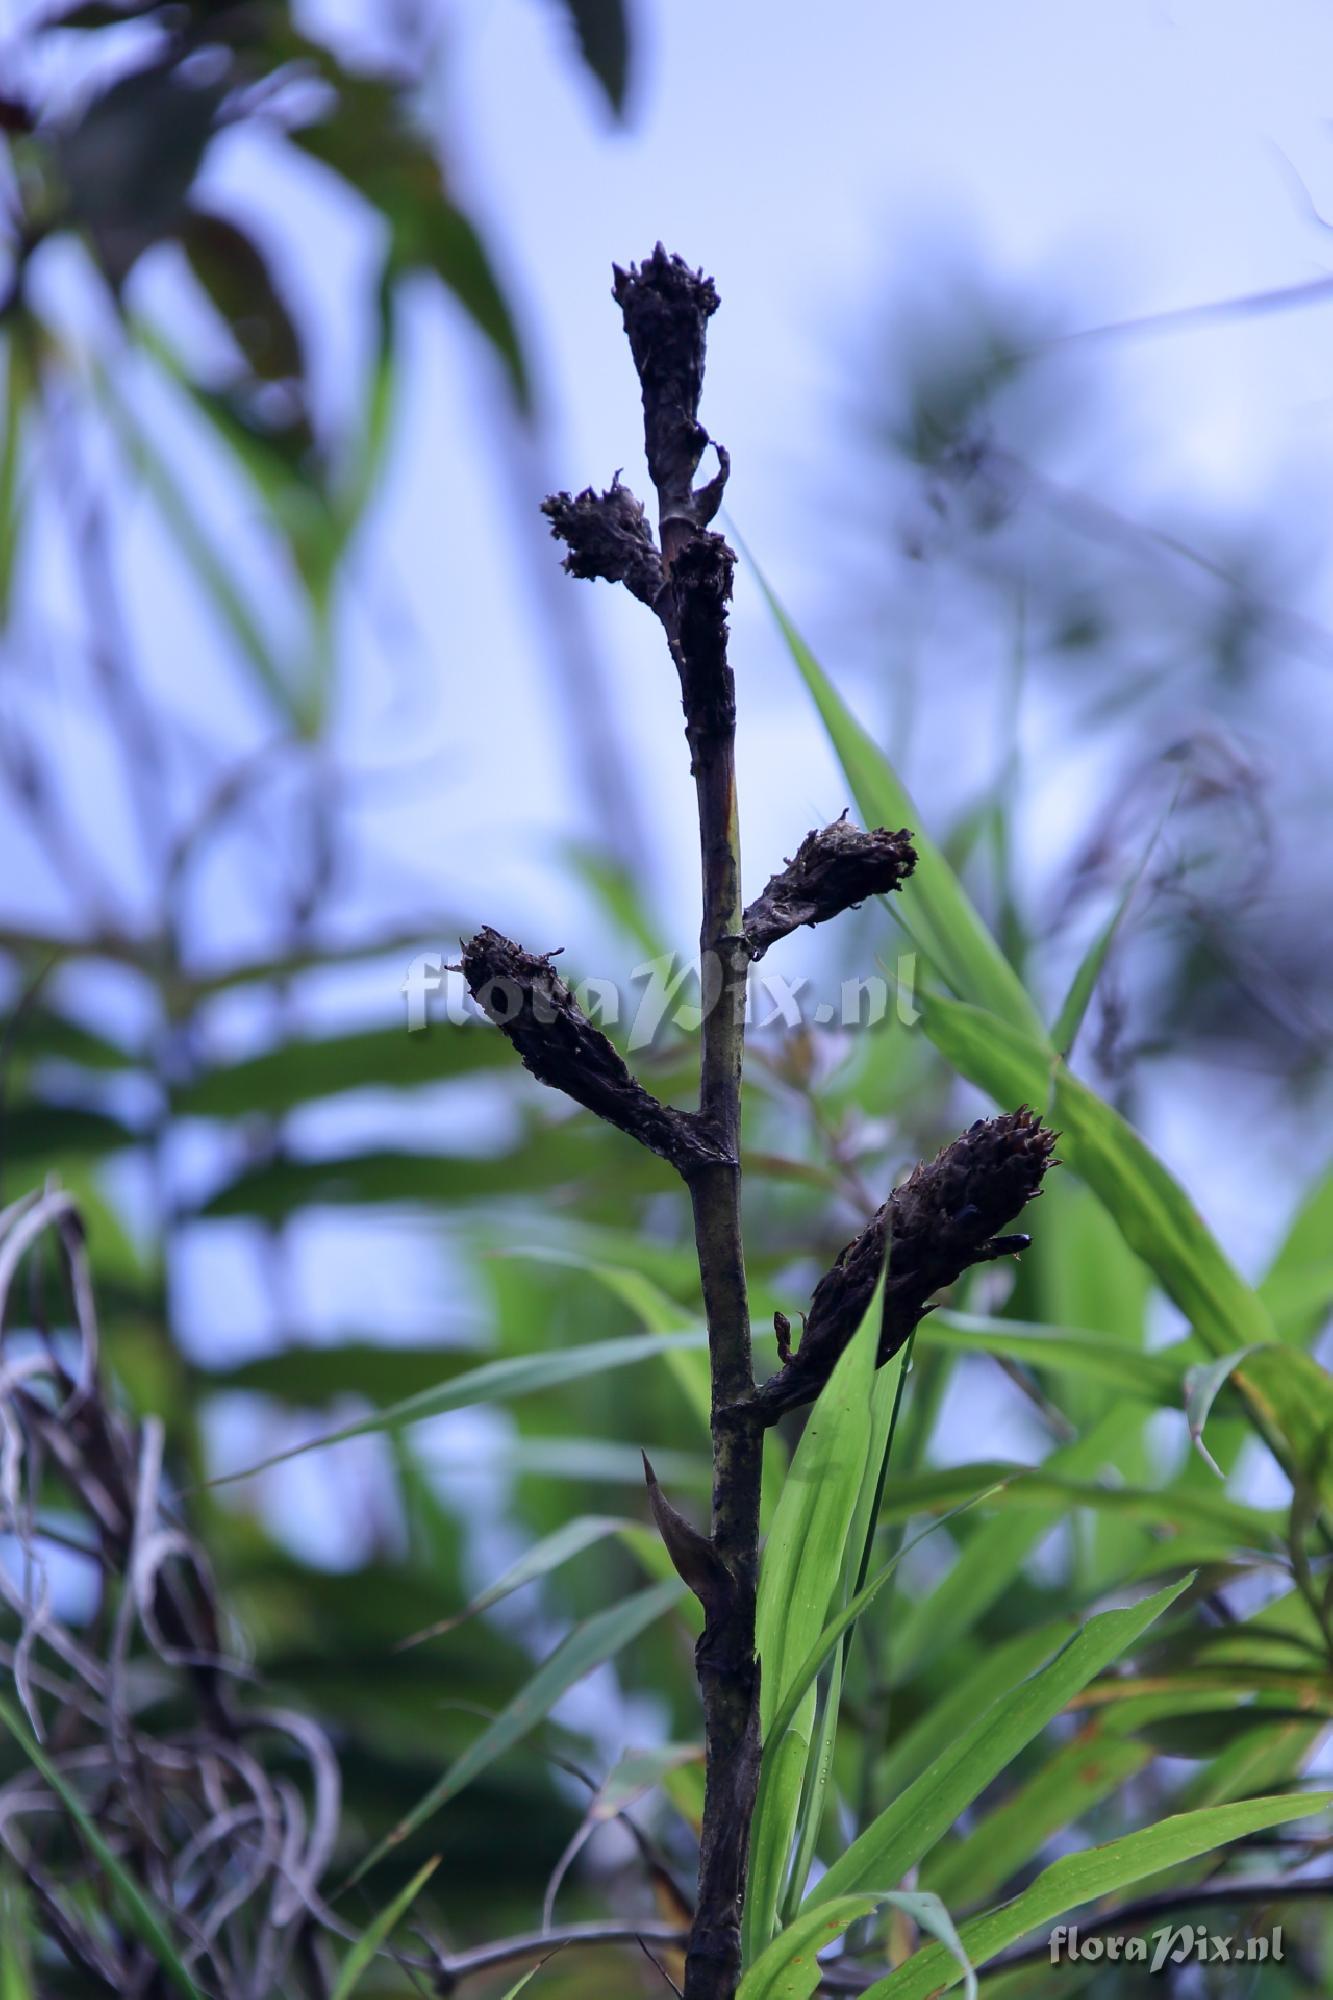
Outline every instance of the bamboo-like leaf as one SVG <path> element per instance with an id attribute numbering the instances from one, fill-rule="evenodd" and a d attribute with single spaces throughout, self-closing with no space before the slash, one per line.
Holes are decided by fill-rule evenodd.
<path id="1" fill-rule="evenodd" d="M 165 1918 L 152 1898 L 137 1883 L 102 1834 L 79 1797 L 6 1700 L 0 1697 L 0 1720 L 46 1784 L 57 1796 L 103 1873 L 114 1900 L 126 1925 L 154 1955 L 157 1965 L 178 1992 L 190 2000 L 204 2000 L 174 1945 Z"/>
<path id="2" fill-rule="evenodd" d="M 485 1351 L 472 1346 L 389 1345 L 364 1337 L 316 1347 L 293 1341 L 266 1353 L 216 1367 L 193 1366 L 190 1374 L 200 1394 L 245 1393 L 267 1396 L 302 1410 L 322 1409 L 354 1396 L 374 1405 L 391 1405 L 437 1388 L 490 1360 Z"/>
<path id="3" fill-rule="evenodd" d="M 985 1461 L 923 1472 L 887 1482 L 880 1512 L 881 1522 L 911 1518 L 912 1514 L 943 1511 L 990 1487 L 997 1508 L 1025 1508 L 1049 1500 L 1052 1514 L 1066 1514 L 1072 1506 L 1083 1506 L 1174 1528 L 1185 1526 L 1212 1529 L 1227 1547 L 1276 1545 L 1285 1519 L 1283 1512 L 1255 1509 L 1214 1491 L 1197 1490 L 1180 1484 L 1159 1490 L 1093 1482 L 1052 1474 L 1043 1466 L 1033 1467 L 1010 1461 Z"/>
<path id="4" fill-rule="evenodd" d="M 494 1068 L 511 1070 L 514 1058 L 505 1041 L 487 1025 L 436 1022 L 417 1032 L 405 1032 L 402 1025 L 320 1038 L 289 1037 L 271 1049 L 238 1062 L 207 1069 L 173 1095 L 173 1111 L 177 1117 L 242 1118 L 258 1114 L 279 1115 L 311 1101 L 361 1089 L 415 1089 Z"/>
<path id="5" fill-rule="evenodd" d="M 1154 1826 L 1103 1845 L 1062 1858 L 1048 1867 L 1026 1891 L 998 1908 L 966 1922 L 959 1929 L 962 1945 L 974 1965 L 979 1966 L 1019 1939 L 1087 1903 L 1137 1883 L 1159 1869 L 1209 1853 L 1230 1842 L 1327 1809 L 1332 1793 L 1262 1798 L 1171 1817 Z M 867 1990 L 863 2000 L 930 2000 L 957 1985 L 960 1975 L 942 1947 L 931 1944 Z"/>
<path id="6" fill-rule="evenodd" d="M 219 1475 L 209 1484 L 222 1485 L 253 1476 L 273 1466 L 353 1437 L 388 1432 L 453 1410 L 547 1390 L 614 1369 L 664 1355 L 674 1347 L 696 1345 L 706 1341 L 706 1333 L 691 1334 L 639 1335 L 491 1361 L 433 1389 L 419 1393 L 300 1445 L 293 1446 L 251 1466 Z"/>
<path id="7" fill-rule="evenodd" d="M 443 1618 L 399 1643 L 399 1652 L 450 1632 L 467 1620 L 487 1610 L 527 1584 L 545 1576 L 591 1546 L 636 1525 L 624 1517 L 591 1515 L 575 1517 L 538 1541 L 460 1611 Z"/>
<path id="8" fill-rule="evenodd" d="M 962 1973 L 966 2000 L 977 2000 L 978 1986 L 975 1971 L 945 1903 L 938 1894 L 928 1890 L 889 1892 L 882 1900 L 887 1905 L 899 1909 L 912 1918 L 918 1928 L 933 1936 L 954 1960 Z"/>
<path id="9" fill-rule="evenodd" d="M 340 1970 L 331 2000 L 349 2000 L 376 1954 L 405 1915 L 439 1864 L 439 1855 L 427 1862 L 373 1920 L 352 1947 Z"/>
<path id="10" fill-rule="evenodd" d="M 1047 1326 L 1033 1322 L 966 1314 L 941 1308 L 924 1321 L 917 1336 L 920 1346 L 998 1355 L 1043 1371 L 1076 1377 L 1153 1406 L 1178 1408 L 1186 1366 L 1200 1357 L 1198 1344 L 1187 1340 L 1153 1353 L 1109 1342 L 1104 1334 L 1080 1329 Z"/>
<path id="11" fill-rule="evenodd" d="M 359 1881 L 379 1860 L 467 1787 L 477 1776 L 537 1725 L 569 1688 L 612 1657 L 683 1598 L 685 1586 L 673 1579 L 650 1587 L 577 1625 L 560 1643 L 520 1691 L 419 1802 L 361 1862 L 348 1881 Z"/>
<path id="12" fill-rule="evenodd" d="M 960 1814 L 1083 1688 L 1125 1651 L 1172 1604 L 1192 1579 L 1186 1579 L 1127 1609 L 1104 1612 L 1087 1623 L 1074 1640 L 1043 1669 L 983 1712 L 852 1844 L 819 1881 L 807 1899 L 807 1907 L 817 1906 L 844 1892 L 867 1888 L 871 1883 L 899 1882 L 935 1845 Z"/>
<path id="13" fill-rule="evenodd" d="M 613 111 L 623 117 L 629 70 L 630 39 L 625 0 L 563 0 L 576 33 L 583 61 L 602 88 Z"/>
<path id="14" fill-rule="evenodd" d="M 557 1946 L 554 1950 L 523 1974 L 506 1991 L 500 2000 L 516 2000 L 530 1982 L 548 1961 L 549 1958 L 554 1957 L 561 1947 Z"/>
<path id="15" fill-rule="evenodd" d="M 939 848 L 923 829 L 919 810 L 880 749 L 849 710 L 750 556 L 749 560 L 793 660 L 813 698 L 866 826 L 910 827 L 918 857 L 914 873 L 894 899 L 895 912 L 918 947 L 959 998 L 982 1006 L 1040 1042 L 1045 1037 L 1042 1023 L 1016 972 L 1005 958 Z"/>

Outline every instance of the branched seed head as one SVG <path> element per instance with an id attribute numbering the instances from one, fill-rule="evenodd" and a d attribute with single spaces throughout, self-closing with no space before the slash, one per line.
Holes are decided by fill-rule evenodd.
<path id="1" fill-rule="evenodd" d="M 891 1244 L 879 1365 L 896 1353 L 928 1309 L 931 1296 L 956 1280 L 969 1266 L 1022 1250 L 1029 1238 L 999 1234 L 1040 1191 L 1056 1137 L 1027 1106 L 989 1120 L 979 1120 L 929 1162 L 918 1165 L 866 1227 L 847 1245 L 816 1288 L 799 1350 L 760 1392 L 760 1405 L 768 1422 L 817 1395 L 871 1303 L 883 1265 L 887 1226 Z"/>
<path id="2" fill-rule="evenodd" d="M 608 1037 L 590 1022 L 546 955 L 533 955 L 487 926 L 462 946 L 462 969 L 472 997 L 517 1050 L 525 1066 L 546 1085 L 559 1090 L 643 1144 L 686 1174 L 727 1157 L 698 1119 L 662 1104 L 634 1077 Z"/>
<path id="3" fill-rule="evenodd" d="M 888 893 L 899 888 L 915 867 L 916 857 L 909 832 L 878 829 L 868 832 L 854 826 L 845 813 L 836 822 L 808 834 L 782 871 L 772 877 L 759 898 L 744 911 L 743 932 L 752 956 L 758 960 L 772 943 L 803 925 L 816 925 L 860 904 L 870 895 Z"/>
<path id="4" fill-rule="evenodd" d="M 563 491 L 545 499 L 541 510 L 551 522 L 551 534 L 568 546 L 563 568 L 579 579 L 600 579 L 623 584 L 644 603 L 653 606 L 663 585 L 662 564 L 643 505 L 617 477 L 603 494 L 589 487 L 575 497 Z"/>

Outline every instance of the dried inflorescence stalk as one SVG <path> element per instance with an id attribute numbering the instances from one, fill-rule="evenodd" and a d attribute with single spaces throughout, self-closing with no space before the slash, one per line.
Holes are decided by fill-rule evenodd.
<path id="1" fill-rule="evenodd" d="M 771 944 L 800 927 L 818 925 L 860 904 L 872 895 L 889 893 L 899 889 L 915 867 L 916 856 L 908 829 L 892 832 L 882 828 L 867 832 L 852 824 L 845 812 L 838 820 L 807 835 L 783 870 L 771 877 L 762 894 L 744 910 L 743 932 L 751 957 L 759 960 Z"/>
<path id="2" fill-rule="evenodd" d="M 1023 1250 L 1029 1238 L 1001 1233 L 1039 1193 L 1057 1138 L 1027 1106 L 975 1124 L 928 1163 L 920 1163 L 866 1226 L 841 1252 L 814 1292 L 800 1346 L 759 1391 L 757 1401 L 766 1424 L 817 1396 L 870 1305 L 884 1265 L 886 1235 L 890 1246 L 878 1365 L 894 1356 L 929 1309 L 929 1300 L 974 1265 Z"/>
<path id="3" fill-rule="evenodd" d="M 549 962 L 484 929 L 463 950 L 469 989 L 536 1075 L 674 1163 L 688 1181 L 710 1348 L 714 1480 L 710 1534 L 701 1534 L 668 1502 L 645 1460 L 650 1506 L 673 1562 L 705 1607 L 705 1629 L 695 1653 L 704 1712 L 707 1775 L 697 1898 L 686 1961 L 685 2000 L 733 2000 L 740 1977 L 740 1925 L 749 1830 L 760 1766 L 755 1615 L 763 1429 L 819 1392 L 871 1300 L 892 1238 L 881 1360 L 897 1351 L 936 1293 L 970 1265 L 1022 1246 L 1026 1239 L 998 1233 L 1038 1191 L 1054 1140 L 1026 1109 L 976 1126 L 908 1179 L 820 1282 L 797 1353 L 784 1315 L 775 1316 L 782 1367 L 760 1390 L 754 1384 L 739 1201 L 740 1084 L 747 968 L 781 937 L 902 886 L 917 860 L 907 830 L 861 830 L 844 818 L 811 833 L 753 903 L 743 908 L 735 779 L 735 687 L 726 647 L 735 553 L 708 527 L 721 501 L 730 463 L 718 446 L 718 475 L 697 489 L 694 480 L 710 437 L 698 417 L 708 322 L 719 303 L 713 282 L 658 246 L 642 266 L 616 271 L 614 287 L 642 388 L 646 458 L 659 505 L 657 541 L 641 504 L 617 477 L 605 492 L 556 493 L 544 505 L 570 574 L 624 584 L 660 621 L 678 678 L 697 799 L 702 869 L 701 964 L 705 989 L 697 1114 L 663 1107 L 639 1084 L 607 1038 L 585 1017 Z"/>

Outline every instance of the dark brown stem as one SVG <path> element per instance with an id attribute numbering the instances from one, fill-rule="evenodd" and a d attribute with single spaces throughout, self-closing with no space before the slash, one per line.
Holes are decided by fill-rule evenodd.
<path id="1" fill-rule="evenodd" d="M 679 676 L 696 793 L 701 859 L 700 976 L 703 985 L 699 1117 L 723 1157 L 688 1174 L 710 1349 L 713 1452 L 712 1543 L 733 1587 L 710 1595 L 696 1659 L 705 1719 L 706 1781 L 697 1902 L 686 1957 L 685 2000 L 732 2000 L 740 1977 L 740 1922 L 760 1751 L 755 1619 L 763 1430 L 754 1417 L 750 1330 L 741 1223 L 740 1114 L 746 980 L 750 954 L 744 935 L 735 764 L 735 693 L 726 648 L 734 554 L 707 526 L 719 503 L 729 463 L 720 449 L 718 477 L 700 490 L 693 483 L 708 437 L 698 419 L 708 320 L 719 302 L 711 282 L 659 247 L 640 269 L 616 272 L 614 287 L 642 386 L 648 468 L 657 493 L 663 582 L 655 602 Z M 619 517 L 635 526 L 622 500 Z"/>

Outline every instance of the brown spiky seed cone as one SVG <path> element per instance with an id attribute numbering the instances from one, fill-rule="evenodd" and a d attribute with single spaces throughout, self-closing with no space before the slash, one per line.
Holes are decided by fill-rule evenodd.
<path id="1" fill-rule="evenodd" d="M 1057 1138 L 1028 1107 L 978 1122 L 930 1161 L 919 1164 L 858 1236 L 848 1243 L 815 1289 L 800 1349 L 758 1394 L 768 1420 L 816 1396 L 871 1303 L 884 1258 L 886 1222 L 891 1242 L 884 1324 L 877 1361 L 881 1365 L 899 1350 L 927 1310 L 930 1299 L 971 1266 L 1024 1248 L 1028 1239 L 1000 1234 L 1039 1193 Z"/>

